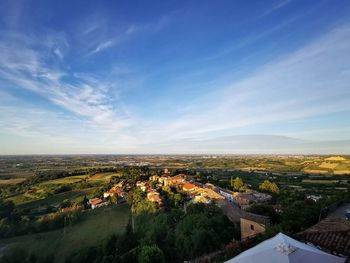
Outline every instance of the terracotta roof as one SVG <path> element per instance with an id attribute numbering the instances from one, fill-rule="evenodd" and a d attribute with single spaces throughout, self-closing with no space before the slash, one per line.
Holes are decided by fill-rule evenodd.
<path id="1" fill-rule="evenodd" d="M 91 205 L 97 205 L 105 201 L 101 200 L 103 199 L 97 198 L 93 198 L 95 199 L 91 199 L 90 202 Z"/>
<path id="2" fill-rule="evenodd" d="M 185 183 L 183 186 L 184 189 L 189 190 L 194 189 L 196 186 L 190 183 Z"/>
<path id="3" fill-rule="evenodd" d="M 320 247 L 337 253 L 346 255 L 350 256 L 350 223 L 348 220 L 340 218 L 327 218 L 317 224 L 297 234 L 297 237 L 303 240 L 314 244 L 320 246 Z"/>

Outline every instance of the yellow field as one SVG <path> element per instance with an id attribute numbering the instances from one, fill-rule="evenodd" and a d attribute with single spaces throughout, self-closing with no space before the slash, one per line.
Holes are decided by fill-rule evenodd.
<path id="1" fill-rule="evenodd" d="M 329 161 L 343 161 L 347 160 L 343 157 L 339 156 L 334 156 L 327 158 L 324 160 Z"/>
<path id="2" fill-rule="evenodd" d="M 334 171 L 335 176 L 336 175 L 349 174 L 350 174 L 350 170 L 336 170 L 338 171 Z"/>
<path id="3" fill-rule="evenodd" d="M 339 165 L 336 163 L 323 162 L 324 163 L 320 163 L 322 164 L 318 166 L 321 168 L 330 169 L 333 169 Z"/>
<path id="4" fill-rule="evenodd" d="M 0 185 L 11 185 L 20 183 L 24 181 L 26 179 L 24 178 L 16 178 L 12 179 L 0 179 Z"/>
<path id="5" fill-rule="evenodd" d="M 326 174 L 329 172 L 326 170 L 310 169 L 304 169 L 304 172 L 307 173 L 314 174 L 312 173 L 317 174 Z"/>
<path id="6" fill-rule="evenodd" d="M 267 170 L 267 168 L 263 167 L 243 167 L 245 168 L 241 168 L 240 170 L 245 171 L 260 170 Z"/>

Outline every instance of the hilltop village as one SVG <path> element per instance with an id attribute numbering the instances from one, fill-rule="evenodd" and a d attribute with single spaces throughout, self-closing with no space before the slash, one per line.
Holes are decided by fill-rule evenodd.
<path id="1" fill-rule="evenodd" d="M 241 226 L 241 234 L 243 239 L 254 236 L 265 231 L 268 219 L 258 215 L 254 215 L 243 211 L 254 204 L 268 204 L 273 199 L 270 194 L 256 191 L 251 189 L 245 185 L 238 191 L 234 191 L 216 186 L 210 183 L 203 184 L 196 181 L 194 177 L 183 174 L 179 174 L 171 176 L 169 170 L 165 169 L 162 176 L 154 175 L 150 176 L 148 180 L 138 181 L 133 185 L 126 180 L 122 179 L 102 195 L 88 200 L 87 207 L 94 209 L 105 206 L 112 203 L 122 203 L 128 201 L 128 192 L 135 188 L 145 193 L 147 200 L 155 204 L 158 209 L 164 209 L 164 192 L 169 192 L 172 188 L 177 192 L 178 202 L 182 202 L 184 210 L 190 204 L 204 203 L 202 204 L 214 204 L 221 208 L 234 223 L 240 222 Z M 247 231 L 245 224 L 252 224 L 251 230 Z M 241 179 L 237 177 L 232 181 L 237 181 L 242 184 Z M 255 224 L 261 225 L 257 229 L 253 229 Z M 263 225 L 260 222 L 262 217 L 265 221 Z M 237 215 L 232 217 L 232 213 Z"/>

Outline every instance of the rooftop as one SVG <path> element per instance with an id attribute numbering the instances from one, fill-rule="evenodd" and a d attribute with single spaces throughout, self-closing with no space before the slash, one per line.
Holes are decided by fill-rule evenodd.
<path id="1" fill-rule="evenodd" d="M 350 223 L 348 220 L 340 218 L 334 218 L 330 217 L 323 220 L 317 224 L 297 234 L 297 237 L 305 241 L 312 243 L 321 247 L 322 248 L 341 254 L 350 256 Z"/>

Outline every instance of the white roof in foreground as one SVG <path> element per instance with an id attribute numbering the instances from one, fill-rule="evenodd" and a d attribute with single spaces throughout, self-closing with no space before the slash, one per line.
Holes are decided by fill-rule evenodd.
<path id="1" fill-rule="evenodd" d="M 316 248 L 293 239 L 281 233 L 265 241 L 229 260 L 224 263 L 292 263 L 296 262 L 301 263 L 341 263 L 345 262 L 346 258 L 335 256 L 324 252 Z"/>

